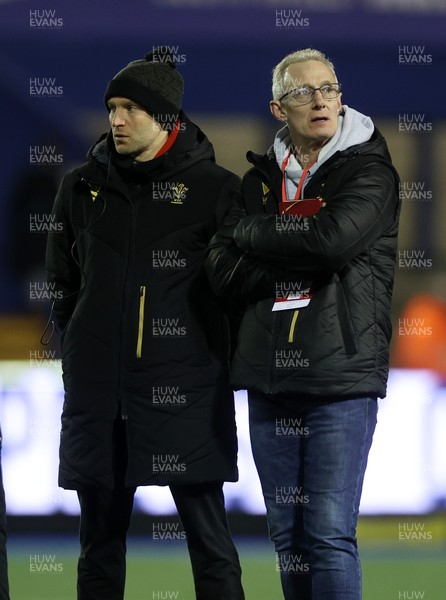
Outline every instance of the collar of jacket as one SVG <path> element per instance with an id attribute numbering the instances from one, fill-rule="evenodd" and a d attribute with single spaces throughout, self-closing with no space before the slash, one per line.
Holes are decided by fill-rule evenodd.
<path id="1" fill-rule="evenodd" d="M 278 204 L 280 201 L 280 195 L 282 175 L 275 159 L 274 153 L 271 147 L 268 152 L 262 155 L 249 151 L 246 155 L 247 160 L 254 166 L 248 171 L 244 179 L 245 185 L 250 176 L 255 176 L 261 179 L 262 185 L 262 204 L 265 212 L 269 212 L 276 213 Z"/>
<path id="2" fill-rule="evenodd" d="M 324 176 L 326 172 L 338 167 L 344 162 L 349 159 L 361 156 L 375 156 L 379 162 L 385 162 L 391 165 L 391 160 L 385 140 L 376 127 L 369 141 L 350 147 L 342 151 L 335 152 L 316 172 L 315 177 Z M 266 154 L 257 154 L 251 151 L 247 153 L 246 158 L 263 177 L 274 191 L 278 199 L 280 195 L 277 190 L 280 190 L 282 175 L 278 166 L 273 147 L 271 146 Z"/>
<path id="3" fill-rule="evenodd" d="M 248 161 L 254 166 L 246 174 L 244 180 L 245 202 L 249 213 L 259 212 L 259 179 L 262 193 L 261 210 L 267 213 L 277 213 L 278 203 L 281 199 L 281 192 L 282 174 L 277 163 L 276 157 L 272 145 L 266 154 L 261 155 L 249 151 L 246 156 Z M 321 165 L 312 178 L 310 183 L 317 186 L 329 172 L 338 168 L 349 160 L 366 156 L 375 161 L 385 164 L 393 170 L 397 188 L 399 184 L 399 177 L 392 164 L 386 142 L 376 126 L 372 137 L 366 142 L 348 148 L 342 151 L 335 152 L 326 162 Z"/>
<path id="4" fill-rule="evenodd" d="M 196 124 L 189 120 L 185 113 L 181 111 L 180 115 L 181 121 L 180 132 L 173 146 L 165 153 L 159 157 L 146 162 L 138 162 L 127 156 L 120 155 L 116 152 L 110 132 L 101 135 L 99 139 L 90 149 L 87 155 L 88 162 L 82 175 L 103 185 L 104 182 L 111 183 L 117 178 L 131 183 L 140 184 L 148 183 L 154 180 L 164 180 L 173 176 L 203 160 L 210 160 L 215 162 L 214 148 L 205 135 Z"/>

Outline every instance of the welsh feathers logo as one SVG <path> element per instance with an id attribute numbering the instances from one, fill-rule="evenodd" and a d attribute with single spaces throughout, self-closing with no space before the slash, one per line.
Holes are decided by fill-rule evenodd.
<path id="1" fill-rule="evenodd" d="M 173 193 L 173 197 L 171 201 L 171 203 L 176 204 L 183 204 L 183 203 L 186 198 L 186 194 L 189 190 L 189 188 L 185 186 L 184 182 L 172 187 Z"/>

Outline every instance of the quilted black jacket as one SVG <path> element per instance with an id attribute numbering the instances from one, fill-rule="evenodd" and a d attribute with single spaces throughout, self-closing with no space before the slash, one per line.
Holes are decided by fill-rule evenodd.
<path id="1" fill-rule="evenodd" d="M 212 146 L 202 132 L 183 115 L 179 137 L 167 154 L 143 164 L 115 155 L 109 139 L 102 139 L 90 153 L 88 163 L 70 172 L 63 180 L 54 205 L 54 221 L 63 224 L 63 231 L 49 235 L 47 250 L 48 279 L 58 297 L 54 310 L 62 333 L 62 359 L 65 396 L 62 420 L 59 485 L 75 490 L 89 485 L 113 487 L 113 423 L 118 416 L 126 423 L 128 460 L 126 486 L 196 483 L 214 480 L 237 480 L 236 439 L 233 398 L 229 383 L 229 350 L 228 325 L 219 301 L 212 292 L 202 267 L 205 250 L 231 204 L 231 193 L 240 187 L 240 178 L 216 165 Z"/>
<path id="2" fill-rule="evenodd" d="M 297 403 L 301 397 L 349 398 L 365 395 L 385 397 L 389 365 L 389 343 L 391 336 L 390 310 L 396 254 L 399 211 L 398 177 L 381 134 L 376 129 L 369 141 L 337 152 L 319 167 L 305 188 L 305 198 L 322 198 L 326 204 L 317 214 L 307 217 L 278 216 L 282 177 L 272 149 L 264 156 L 248 153 L 248 159 L 254 166 L 245 176 L 242 189 L 224 226 L 212 240 L 208 253 L 206 267 L 214 292 L 231 299 L 243 314 L 232 369 L 232 383 L 235 388 L 253 389 L 271 395 L 294 395 Z M 271 311 L 280 290 L 292 291 L 305 288 L 306 282 L 312 282 L 314 294 L 308 306 L 297 310 Z"/>

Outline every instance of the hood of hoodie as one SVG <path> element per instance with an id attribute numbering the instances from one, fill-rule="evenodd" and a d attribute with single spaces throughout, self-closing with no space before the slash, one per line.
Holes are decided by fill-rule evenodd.
<path id="1" fill-rule="evenodd" d="M 343 109 L 341 115 L 338 120 L 338 126 L 335 135 L 322 147 L 317 160 L 308 171 L 303 185 L 303 189 L 310 179 L 323 164 L 337 152 L 345 150 L 353 146 L 369 141 L 375 129 L 373 122 L 369 117 L 343 104 Z M 304 170 L 292 153 L 285 170 L 287 185 L 287 192 L 288 198 L 293 198 L 301 177 Z M 289 148 L 292 142 L 288 127 L 289 126 L 285 126 L 277 132 L 273 145 L 274 153 L 276 157 L 280 157 L 286 156 L 289 152 Z M 282 164 L 277 158 L 277 162 L 280 169 L 282 168 Z"/>
<path id="2" fill-rule="evenodd" d="M 102 135 L 89 150 L 87 156 L 88 164 L 82 174 L 91 180 L 99 178 L 106 178 L 107 182 L 111 184 L 115 181 L 127 181 L 144 184 L 145 181 L 158 180 L 163 180 L 176 175 L 192 165 L 203 160 L 210 160 L 215 162 L 215 154 L 212 144 L 198 126 L 193 123 L 181 110 L 180 117 L 180 130 L 177 138 L 171 148 L 160 156 L 149 161 L 141 162 L 136 161 L 130 156 L 117 153 L 114 146 L 111 131 Z"/>

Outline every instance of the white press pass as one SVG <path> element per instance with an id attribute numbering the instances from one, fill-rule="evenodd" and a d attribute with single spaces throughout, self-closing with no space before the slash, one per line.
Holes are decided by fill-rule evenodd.
<path id="1" fill-rule="evenodd" d="M 310 288 L 306 288 L 308 289 L 288 293 L 285 297 L 277 298 L 272 308 L 272 311 L 277 311 L 295 309 L 306 307 L 310 302 L 312 295 Z"/>

